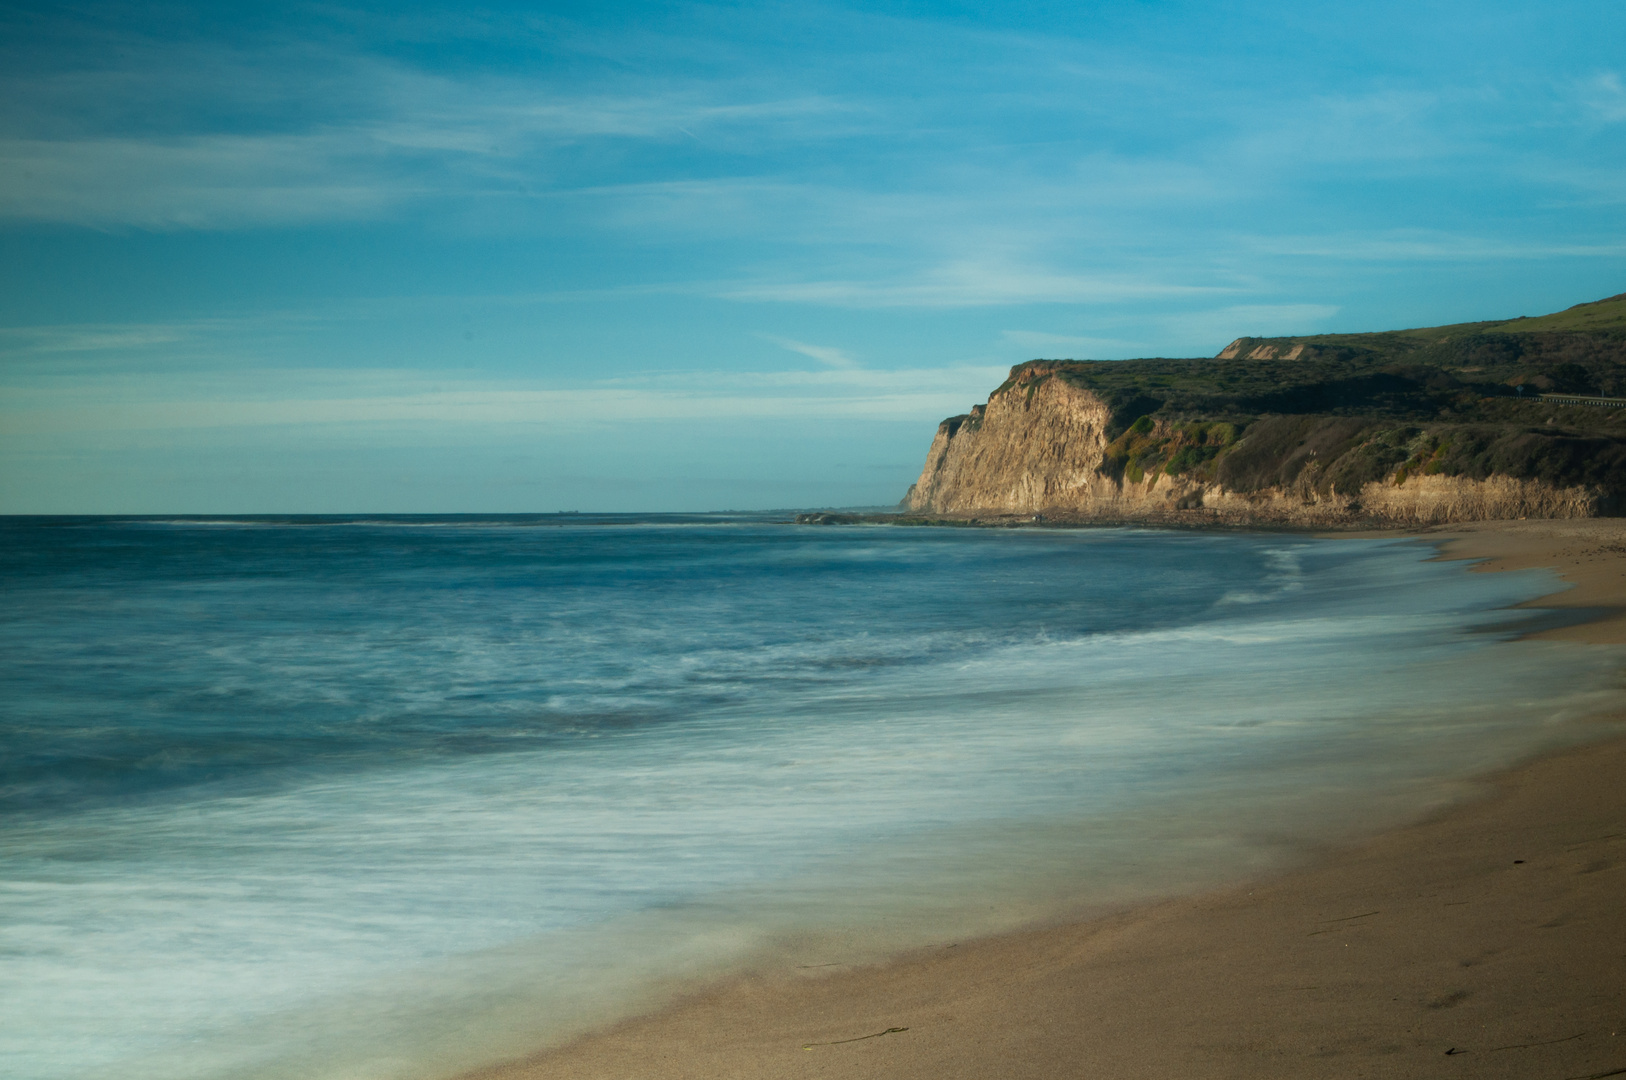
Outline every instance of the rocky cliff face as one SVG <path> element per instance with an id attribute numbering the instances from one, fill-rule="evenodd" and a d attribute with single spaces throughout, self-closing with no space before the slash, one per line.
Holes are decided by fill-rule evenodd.
<path id="1" fill-rule="evenodd" d="M 1013 368 L 1010 379 L 970 413 L 941 423 L 919 479 L 904 500 L 912 512 L 953 517 L 1016 515 L 1081 520 L 1332 526 L 1372 523 L 1414 524 L 1509 518 L 1596 516 L 1610 506 L 1604 490 L 1594 485 L 1567 486 L 1537 477 L 1448 475 L 1437 470 L 1450 443 L 1421 433 L 1404 446 L 1356 417 L 1272 417 L 1245 423 L 1141 418 L 1125 426 L 1102 397 L 1066 377 L 1066 364 L 1035 362 Z"/>

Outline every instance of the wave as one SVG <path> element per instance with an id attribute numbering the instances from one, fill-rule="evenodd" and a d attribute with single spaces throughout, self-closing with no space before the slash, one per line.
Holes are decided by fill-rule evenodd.
<path id="1" fill-rule="evenodd" d="M 1553 589 L 1547 572 L 1472 576 L 1411 543 L 1113 533 L 1030 534 L 746 528 L 704 533 L 634 527 L 538 548 L 522 536 L 302 543 L 155 531 L 132 550 L 118 529 L 93 530 L 82 548 L 10 581 L 1 643 L 18 662 L 3 678 L 32 762 L 76 762 L 58 798 L 9 815 L 0 834 L 0 990 L 9 1002 L 0 1050 L 20 1078 L 428 1077 L 530 1050 L 742 964 L 864 963 L 899 948 L 1203 885 L 1285 862 L 1317 844 L 1379 828 L 1459 795 L 1465 778 L 1591 730 L 1573 722 L 1611 700 L 1618 650 L 1516 642 L 1509 606 Z M 80 775 L 99 759 L 116 778 Z"/>

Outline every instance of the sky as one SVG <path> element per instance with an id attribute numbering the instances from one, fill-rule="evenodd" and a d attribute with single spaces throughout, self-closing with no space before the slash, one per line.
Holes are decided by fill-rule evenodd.
<path id="1" fill-rule="evenodd" d="M 1236 336 L 1386 329 L 1543 313 L 1626 291 L 1626 8 L 1611 2 L 1241 2 L 749 4 L 307 4 L 0 4 L 0 513 L 314 513 L 736 510 L 893 504 L 917 475 L 938 421 L 984 399 L 1012 364 L 1039 357 L 1211 356 Z"/>

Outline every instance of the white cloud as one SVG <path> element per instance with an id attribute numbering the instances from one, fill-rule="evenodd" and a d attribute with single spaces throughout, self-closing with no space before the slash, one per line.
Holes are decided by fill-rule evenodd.
<path id="1" fill-rule="evenodd" d="M 1619 74 L 1613 71 L 1599 74 L 1582 84 L 1578 95 L 1583 105 L 1597 118 L 1610 124 L 1626 120 L 1626 89 Z"/>
<path id="2" fill-rule="evenodd" d="M 191 338 L 192 328 L 180 325 L 133 324 L 129 325 L 20 327 L 0 328 L 0 356 L 8 354 L 43 354 L 120 352 L 173 344 Z"/>
<path id="3" fill-rule="evenodd" d="M 786 349 L 809 357 L 832 368 L 856 368 L 859 364 L 846 352 L 837 348 L 805 343 L 786 338 L 763 334 L 763 338 Z"/>
<path id="4" fill-rule="evenodd" d="M 828 281 L 769 283 L 725 287 L 717 294 L 724 298 L 744 301 L 809 303 L 858 308 L 979 306 L 1048 303 L 1078 303 L 1196 295 L 1229 291 L 1217 287 L 1181 285 L 1123 277 L 1073 275 L 1042 269 L 966 260 L 945 264 L 909 280 Z"/>
<path id="5" fill-rule="evenodd" d="M 622 78 L 623 92 L 561 89 L 538 77 L 449 78 L 382 61 L 311 47 L 247 56 L 212 50 L 134 48 L 128 69 L 0 80 L 0 94 L 11 98 L 0 117 L 0 219 L 156 229 L 226 229 L 377 217 L 413 200 L 497 192 L 529 197 L 572 189 L 557 182 L 557 165 L 594 141 L 708 142 L 757 148 L 778 141 L 816 140 L 849 131 L 865 110 L 822 94 L 755 92 L 722 82 Z M 254 118 L 292 105 L 300 120 L 266 125 L 187 118 L 215 107 Z"/>
<path id="6" fill-rule="evenodd" d="M 940 393 L 828 398 L 801 396 L 704 396 L 650 391 L 602 389 L 598 390 L 460 391 L 405 396 L 331 399 L 309 398 L 258 401 L 199 400 L 46 407 L 11 412 L 5 425 L 15 436 L 56 432 L 237 427 L 306 424 L 447 423 L 471 425 L 617 423 L 658 420 L 747 419 L 916 419 L 939 416 L 964 401 Z"/>
<path id="7" fill-rule="evenodd" d="M 1392 230 L 1388 232 L 1297 236 L 1251 237 L 1236 242 L 1257 254 L 1301 256 L 1330 259 L 1373 261 L 1470 261 L 1532 259 L 1562 257 L 1616 257 L 1626 253 L 1626 243 L 1587 244 L 1522 241 L 1428 230 Z"/>
<path id="8" fill-rule="evenodd" d="M 654 390 L 708 393 L 721 381 L 736 388 L 758 389 L 777 393 L 809 388 L 831 395 L 859 396 L 870 393 L 900 395 L 916 392 L 934 393 L 937 386 L 984 386 L 984 395 L 1006 377 L 1007 367 L 994 365 L 962 363 L 942 367 L 878 369 L 872 368 L 830 368 L 815 370 L 755 372 L 669 372 L 604 380 L 600 385 L 611 387 L 627 386 Z"/>
<path id="9" fill-rule="evenodd" d="M 130 225 L 152 229 L 205 229 L 371 217 L 415 193 L 409 182 L 382 180 L 367 158 L 367 144 L 344 132 L 291 136 L 211 136 L 157 140 L 118 138 L 55 141 L 15 139 L 0 141 L 0 217 L 93 226 Z"/>
<path id="10" fill-rule="evenodd" d="M 546 424 L 554 427 L 693 420 L 838 420 L 934 422 L 983 397 L 1004 378 L 1005 368 L 967 365 L 946 368 L 878 371 L 837 368 L 808 372 L 689 372 L 571 387 L 469 380 L 422 373 L 387 371 L 336 372 L 266 371 L 199 376 L 133 376 L 88 380 L 64 379 L 26 387 L 0 387 L 0 428 L 10 437 L 71 436 L 76 432 L 304 425 L 449 424 L 453 425 Z"/>
<path id="11" fill-rule="evenodd" d="M 1373 262 L 1619 256 L 1626 244 L 1554 241 L 1542 244 L 1423 231 L 1362 230 L 1360 222 L 1414 220 L 1400 201 L 1370 212 L 1334 204 L 1320 187 L 1329 183 L 1506 184 L 1522 186 L 1530 206 L 1564 195 L 1597 206 L 1626 200 L 1610 155 L 1543 151 L 1530 135 L 1534 107 L 1497 88 L 1356 80 L 1344 94 L 1201 84 L 1198 75 L 1140 58 L 1112 60 L 1063 37 L 975 35 L 978 71 L 940 82 L 915 50 L 945 30 L 888 22 L 889 32 L 927 35 L 861 54 L 915 62 L 918 96 L 861 74 L 840 81 L 747 59 L 674 64 L 669 40 L 620 27 L 597 41 L 557 46 L 552 27 L 531 42 L 586 74 L 568 83 L 540 63 L 524 75 L 441 75 L 364 55 L 350 44 L 146 52 L 122 70 L 0 80 L 9 137 L 0 139 L 0 218 L 112 228 L 229 229 L 426 214 L 461 234 L 559 230 L 616 245 L 643 246 L 650 258 L 624 258 L 599 296 L 659 292 L 849 308 L 937 309 L 1038 304 L 1112 304 L 1242 293 L 1269 295 L 1286 256 Z M 1573 128 L 1579 99 L 1593 121 L 1626 118 L 1626 91 L 1617 72 L 1545 85 Z M 1029 347 L 1123 354 L 1149 339 L 1134 343 L 1109 338 L 1033 339 Z M 840 348 L 786 345 L 828 366 L 854 362 Z M 1233 239 L 1237 232 L 1274 223 L 1294 235 Z M 524 31 L 493 16 L 492 39 Z M 629 34 L 650 51 L 627 63 Z M 837 65 L 854 59 L 840 46 L 822 55 Z M 710 30 L 681 47 L 713 49 Z"/>

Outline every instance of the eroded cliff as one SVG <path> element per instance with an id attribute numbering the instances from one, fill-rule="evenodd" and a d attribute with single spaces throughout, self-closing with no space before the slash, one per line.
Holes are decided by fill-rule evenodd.
<path id="1" fill-rule="evenodd" d="M 1465 399 L 1457 392 L 1458 415 L 1411 416 L 1394 406 L 1344 409 L 1345 415 L 1309 413 L 1170 415 L 1156 393 L 1171 380 L 1154 373 L 1137 385 L 1091 386 L 1093 365 L 1061 361 L 1038 361 L 1017 366 L 984 405 L 941 423 L 921 474 L 904 501 L 914 513 L 955 517 L 1040 515 L 1052 519 L 1328 526 L 1380 523 L 1408 524 L 1525 517 L 1583 517 L 1612 512 L 1626 467 L 1626 443 L 1610 435 L 1560 429 L 1551 415 L 1561 407 L 1521 399 L 1503 403 L 1475 397 L 1505 411 L 1547 410 L 1548 416 L 1514 416 L 1515 423 L 1461 422 Z M 1399 391 L 1379 379 L 1386 402 Z"/>

